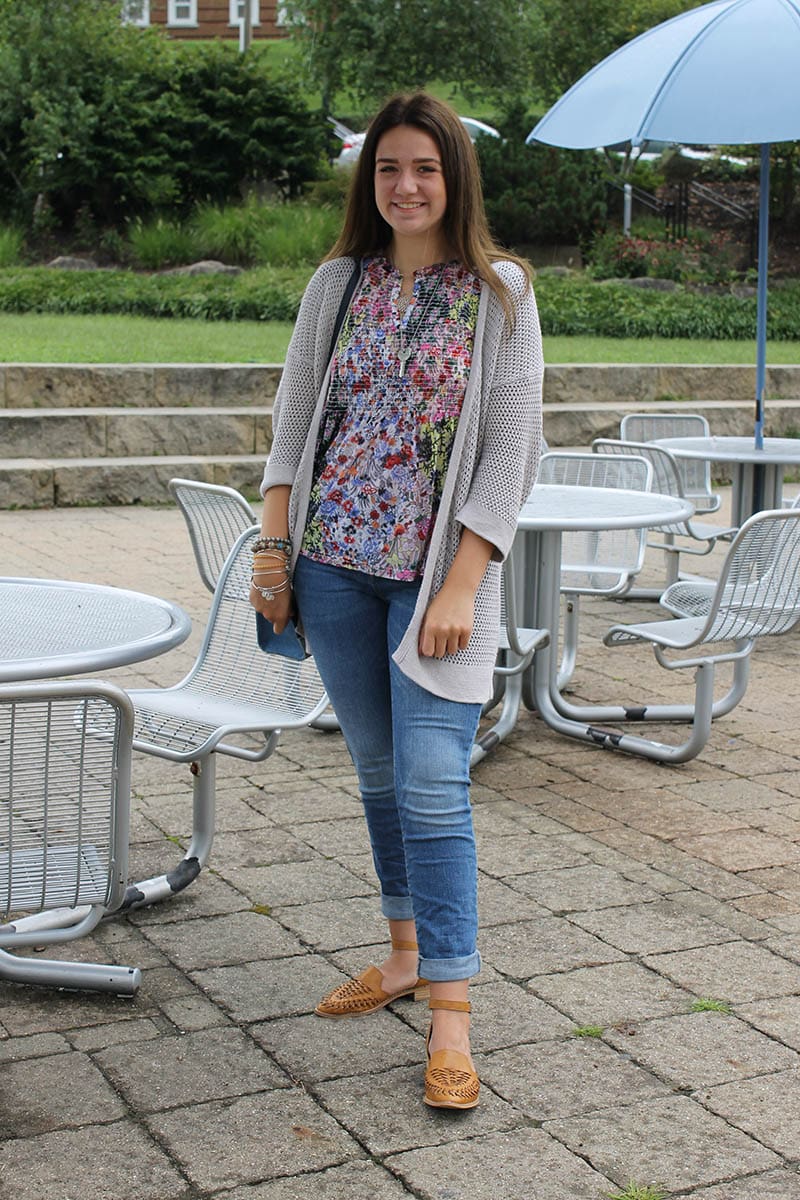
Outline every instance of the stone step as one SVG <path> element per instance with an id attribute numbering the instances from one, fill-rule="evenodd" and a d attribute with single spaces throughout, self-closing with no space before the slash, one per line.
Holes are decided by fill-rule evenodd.
<path id="1" fill-rule="evenodd" d="M 108 407 L 29 409 L 0 409 L 0 446 L 5 459 L 178 456 L 267 455 L 271 444 L 271 406 L 149 408 Z M 641 409 L 641 401 L 545 403 L 545 434 L 553 446 L 587 445 L 596 437 L 616 437 L 623 414 Z M 721 435 L 747 435 L 753 427 L 753 402 L 714 401 L 692 404 L 692 411 L 705 414 L 714 433 Z M 766 405 L 768 433 L 789 437 L 800 429 L 800 401 L 772 400 Z M 650 412 L 674 412 L 675 405 L 665 401 L 645 405 Z"/>
<path id="2" fill-rule="evenodd" d="M 172 455 L 114 458 L 110 457 L 53 459 L 37 458 L 0 460 L 0 509 L 95 505 L 172 504 L 167 482 L 175 476 L 232 486 L 250 497 L 256 496 L 263 472 L 265 454 L 250 455 Z"/>
<path id="3" fill-rule="evenodd" d="M 0 447 L 5 458 L 85 458 L 172 455 L 217 455 L 267 454 L 271 440 L 271 407 L 228 407 L 178 407 L 144 408 L 108 407 L 30 409 L 0 409 Z"/>

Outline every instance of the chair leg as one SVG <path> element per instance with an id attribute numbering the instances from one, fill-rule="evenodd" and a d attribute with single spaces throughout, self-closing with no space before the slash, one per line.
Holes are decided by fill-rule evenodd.
<path id="1" fill-rule="evenodd" d="M 127 889 L 123 903 L 117 911 L 121 912 L 150 905 L 177 894 L 195 880 L 209 859 L 214 836 L 216 755 L 212 753 L 202 760 L 191 764 L 193 778 L 193 826 L 190 844 L 182 860 L 170 872 L 130 885 Z"/>
<path id="2" fill-rule="evenodd" d="M 501 712 L 496 723 L 477 738 L 472 748 L 470 762 L 471 767 L 484 759 L 513 729 L 518 718 L 522 695 L 522 673 L 506 676 Z"/>
<path id="3" fill-rule="evenodd" d="M 579 630 L 580 607 L 579 607 L 580 597 L 576 595 L 566 597 L 561 662 L 558 670 L 556 686 L 560 692 L 572 679 L 576 664 Z"/>
<path id="4" fill-rule="evenodd" d="M 0 949 L 0 979 L 11 982 L 78 990 L 95 990 L 125 996 L 134 996 L 141 985 L 141 972 L 138 968 L 54 960 L 23 958 Z"/>

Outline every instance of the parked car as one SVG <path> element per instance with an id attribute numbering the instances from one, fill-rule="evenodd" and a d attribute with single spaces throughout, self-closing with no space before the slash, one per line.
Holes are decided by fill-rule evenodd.
<path id="1" fill-rule="evenodd" d="M 365 132 L 355 132 L 334 117 L 328 117 L 329 121 L 332 125 L 335 133 L 341 140 L 342 144 L 340 152 L 333 160 L 335 166 L 342 167 L 352 166 L 358 159 L 366 136 Z M 499 131 L 490 125 L 477 119 L 469 117 L 459 117 L 473 142 L 480 136 L 501 137 Z"/>

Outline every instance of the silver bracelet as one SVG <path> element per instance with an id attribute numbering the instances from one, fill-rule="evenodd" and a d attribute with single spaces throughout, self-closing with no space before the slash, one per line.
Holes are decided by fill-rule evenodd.
<path id="1" fill-rule="evenodd" d="M 271 588 L 263 588 L 256 584 L 255 579 L 251 576 L 251 586 L 267 601 L 271 601 L 275 599 L 278 594 L 291 588 L 291 580 L 287 577 L 282 584 Z"/>

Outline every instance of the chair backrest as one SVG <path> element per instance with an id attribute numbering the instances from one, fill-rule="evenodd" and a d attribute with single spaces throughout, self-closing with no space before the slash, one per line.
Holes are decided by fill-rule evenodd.
<path id="1" fill-rule="evenodd" d="M 641 457 L 651 464 L 652 472 L 652 491 L 685 499 L 686 495 L 677 461 L 674 455 L 668 449 L 645 442 L 636 442 L 600 438 L 592 441 L 592 451 L 597 454 Z M 687 522 L 682 522 L 661 527 L 665 530 L 686 534 L 688 527 Z"/>
<path id="2" fill-rule="evenodd" d="M 576 452 L 554 451 L 543 455 L 540 461 L 537 483 L 546 484 L 587 486 L 633 490 L 650 490 L 653 475 L 652 466 L 642 457 L 610 458 L 587 452 Z"/>
<path id="3" fill-rule="evenodd" d="M 88 905 L 113 910 L 123 901 L 128 859 L 131 747 L 134 709 L 125 693 L 113 685 L 93 682 L 4 685 L 0 691 L 0 915 L 40 912 L 54 908 Z"/>
<path id="4" fill-rule="evenodd" d="M 562 536 L 561 587 L 565 591 L 589 594 L 619 593 L 630 584 L 643 565 L 647 530 L 621 529 L 596 532 L 565 532 Z M 651 464 L 643 457 L 559 451 L 546 454 L 541 459 L 537 482 L 543 484 L 613 488 L 648 491 L 651 487 L 653 472 Z"/>
<path id="5" fill-rule="evenodd" d="M 231 487 L 178 478 L 169 481 L 169 487 L 186 521 L 196 562 L 202 581 L 209 591 L 214 591 L 221 570 L 235 541 L 242 532 L 256 523 L 256 515 L 245 497 Z"/>
<path id="6" fill-rule="evenodd" d="M 312 658 L 300 661 L 261 651 L 257 645 L 255 611 L 249 601 L 252 566 L 252 546 L 260 531 L 255 525 L 239 536 L 220 574 L 199 654 L 188 675 L 174 687 L 131 692 L 136 706 L 135 748 L 173 758 L 183 758 L 199 749 L 198 758 L 215 750 L 247 758 L 254 756 L 225 740 L 230 733 L 300 727 L 315 719 L 328 704 L 325 690 Z"/>
<path id="7" fill-rule="evenodd" d="M 700 414 L 656 413 L 632 413 L 624 416 L 620 424 L 620 439 L 624 441 L 647 442 L 673 437 L 710 437 L 710 429 L 707 419 Z M 719 506 L 721 498 L 712 489 L 710 461 L 706 460 L 677 458 L 677 466 L 681 477 L 685 495 L 702 511 L 715 511 Z"/>
<path id="8" fill-rule="evenodd" d="M 708 617 L 709 628 L 704 641 L 739 640 L 786 633 L 800 621 L 800 507 L 758 513 L 748 519 L 734 537 L 723 565 Z"/>

